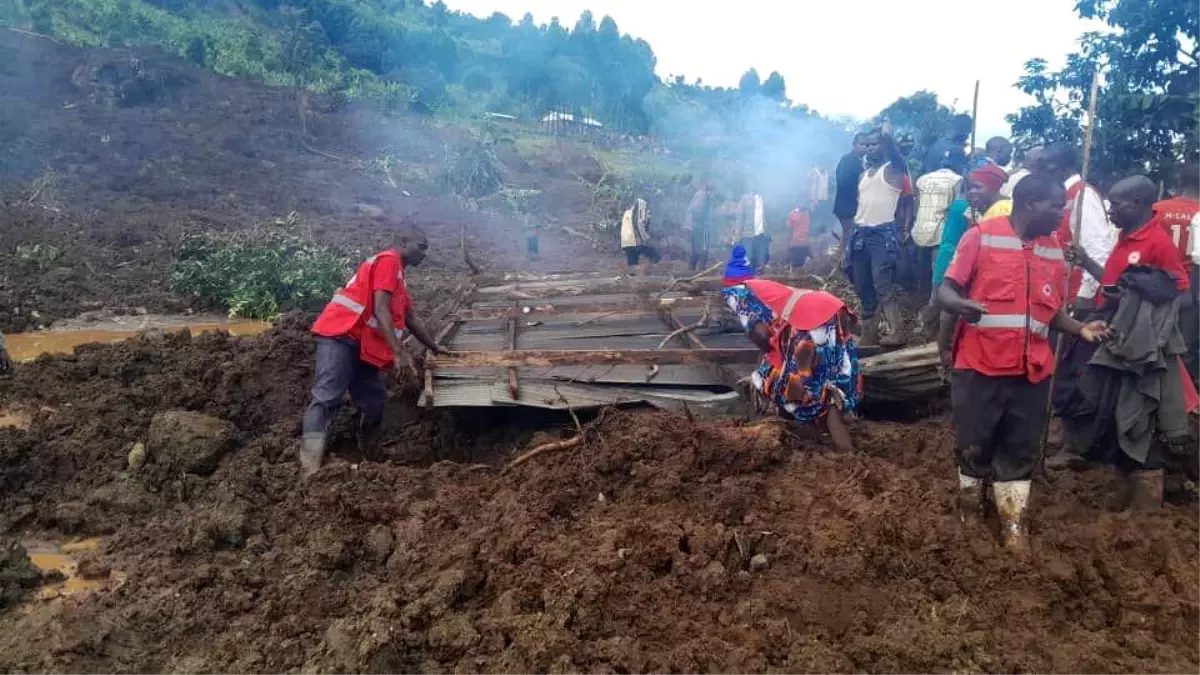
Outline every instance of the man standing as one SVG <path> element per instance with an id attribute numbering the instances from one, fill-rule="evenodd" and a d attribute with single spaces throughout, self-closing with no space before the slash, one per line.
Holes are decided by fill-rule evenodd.
<path id="1" fill-rule="evenodd" d="M 964 147 L 970 137 L 973 125 L 972 118 L 964 113 L 952 117 L 950 133 L 945 137 L 938 140 L 927 150 L 922 167 L 922 174 L 931 173 L 938 170 L 944 165 L 945 161 L 955 155 L 961 155 L 965 157 Z"/>
<path id="2" fill-rule="evenodd" d="M 1039 172 L 1041 168 L 1040 164 L 1044 150 L 1041 146 L 1031 148 L 1025 152 L 1021 167 L 1012 173 L 1000 192 L 1001 196 L 1007 199 L 1011 199 L 1013 190 L 1018 182 L 1031 173 Z"/>
<path id="3" fill-rule="evenodd" d="M 1011 142 L 1007 139 L 1002 137 L 993 137 L 986 142 L 985 147 L 985 155 L 990 162 L 1001 168 L 1006 167 L 1012 161 L 1013 149 Z"/>
<path id="4" fill-rule="evenodd" d="M 862 303 L 863 345 L 899 346 L 905 343 L 902 333 L 902 317 L 897 296 L 895 275 L 901 252 L 901 228 L 897 221 L 897 211 L 906 175 L 903 159 L 891 139 L 878 130 L 873 130 L 866 137 L 866 167 L 859 181 L 858 206 L 855 216 L 853 232 L 847 243 L 844 264 Z M 890 331 L 881 339 L 876 311 L 881 306 Z"/>
<path id="5" fill-rule="evenodd" d="M 1046 174 L 1062 182 L 1067 192 L 1067 207 L 1062 216 L 1058 232 L 1059 241 L 1064 247 L 1076 243 L 1087 253 L 1088 257 L 1102 267 L 1107 259 L 1113 243 L 1104 201 L 1099 192 L 1093 187 L 1084 183 L 1079 173 L 1079 156 L 1074 146 L 1066 143 L 1057 143 L 1047 148 L 1042 159 L 1042 168 Z M 1077 309 L 1085 310 L 1094 306 L 1094 301 L 1099 285 L 1098 277 L 1083 274 L 1077 267 L 1069 281 L 1068 302 L 1074 302 Z M 1077 218 L 1079 223 L 1079 239 L 1075 242 L 1073 228 Z"/>
<path id="6" fill-rule="evenodd" d="M 402 362 L 415 370 L 415 364 L 402 345 L 401 336 L 406 330 L 434 354 L 442 352 L 417 318 L 404 281 L 405 270 L 422 262 L 429 246 L 425 234 L 417 228 L 405 228 L 399 232 L 394 246 L 369 258 L 361 264 L 346 286 L 336 292 L 312 327 L 317 343 L 315 376 L 311 403 L 304 415 L 302 445 L 299 456 L 305 478 L 319 471 L 325 453 L 329 428 L 347 390 L 360 412 L 359 443 L 363 451 L 373 452 L 383 414 L 385 391 L 381 370 L 392 367 L 399 374 Z"/>
<path id="7" fill-rule="evenodd" d="M 1066 288 L 1064 254 L 1053 235 L 1066 201 L 1064 188 L 1052 177 L 1033 175 L 1018 184 L 1012 215 L 984 221 L 964 234 L 938 293 L 943 309 L 960 317 L 955 332 L 951 394 L 959 481 L 959 506 L 963 520 L 977 520 L 981 515 L 984 484 L 991 481 L 1005 546 L 1018 553 L 1028 552 L 1028 532 L 1025 514 L 1032 474 L 1038 459 L 1054 357 L 1047 334 L 1053 329 L 1095 343 L 1108 337 L 1103 323 L 1080 324 L 1065 313 Z"/>
<path id="8" fill-rule="evenodd" d="M 937 171 L 920 177 L 916 182 L 917 212 L 911 236 L 917 250 L 918 292 L 922 298 L 930 296 L 933 260 L 942 237 L 948 207 L 959 193 L 963 179 L 961 173 L 964 168 L 960 159 L 952 157 Z"/>
<path id="9" fill-rule="evenodd" d="M 1180 310 L 1179 325 L 1188 347 L 1185 362 L 1194 380 L 1198 376 L 1200 352 L 1200 280 L 1197 273 L 1200 253 L 1195 244 L 1197 236 L 1200 232 L 1200 166 L 1193 163 L 1183 166 L 1180 176 L 1181 183 L 1177 196 L 1154 203 L 1153 210 L 1157 220 L 1166 230 L 1172 239 L 1183 266 L 1187 271 L 1191 292 L 1184 300 Z"/>
<path id="10" fill-rule="evenodd" d="M 1159 434 L 1172 442 L 1187 441 L 1188 428 L 1181 374 L 1176 365 L 1178 351 L 1169 351 L 1174 326 L 1170 320 L 1164 323 L 1150 305 L 1162 305 L 1162 311 L 1174 313 L 1171 303 L 1147 301 L 1151 291 L 1162 292 L 1149 283 L 1144 288 L 1135 281 L 1120 294 L 1134 294 L 1144 300 L 1130 312 L 1116 311 L 1113 320 L 1119 338 L 1111 348 L 1089 360 L 1089 370 L 1101 367 L 1105 378 L 1118 378 L 1120 392 L 1109 409 L 1096 409 L 1095 418 L 1109 419 L 1119 443 L 1095 441 L 1089 455 L 1113 464 L 1124 473 L 1130 488 L 1133 508 L 1140 510 L 1156 509 L 1163 504 L 1163 459 L 1153 446 Z M 1166 288 L 1165 298 L 1171 298 L 1171 289 L 1185 295 L 1191 286 L 1173 240 L 1152 211 L 1158 187 L 1143 175 L 1127 177 L 1115 184 L 1110 192 L 1112 221 L 1120 228 L 1116 245 L 1102 268 L 1075 244 L 1067 250 L 1067 260 L 1073 259 L 1089 273 L 1099 278 L 1103 289 L 1115 288 L 1131 268 L 1161 270 L 1159 285 Z M 1085 378 L 1089 391 L 1103 391 L 1106 387 L 1089 372 Z M 1125 310 L 1124 298 L 1117 300 L 1100 295 L 1097 299 L 1098 308 L 1117 301 Z M 1156 363 L 1170 363 L 1164 371 Z"/>
<path id="11" fill-rule="evenodd" d="M 788 219 L 789 233 L 789 251 L 790 273 L 794 273 L 804 266 L 811 254 L 810 230 L 811 220 L 811 209 L 808 203 L 801 203 L 789 213 Z"/>
<path id="12" fill-rule="evenodd" d="M 622 249 L 626 257 L 627 269 L 631 276 L 635 274 L 643 255 L 653 264 L 657 263 L 661 257 L 658 251 L 651 243 L 651 238 L 649 226 L 649 216 L 647 203 L 644 199 L 638 198 L 631 207 L 624 212 L 622 219 L 620 234 Z"/>
<path id="13" fill-rule="evenodd" d="M 685 220 L 685 228 L 690 231 L 691 252 L 689 262 L 690 269 L 695 273 L 700 265 L 708 266 L 708 251 L 711 232 L 713 189 L 710 182 L 705 182 L 695 193 L 689 205 L 687 216 Z"/>
<path id="14" fill-rule="evenodd" d="M 863 169 L 864 162 L 866 133 L 857 133 L 854 138 L 852 151 L 841 158 L 835 170 L 835 194 L 833 212 L 841 226 L 840 249 L 844 250 L 845 244 L 852 235 L 855 215 L 858 207 L 858 185 Z"/>

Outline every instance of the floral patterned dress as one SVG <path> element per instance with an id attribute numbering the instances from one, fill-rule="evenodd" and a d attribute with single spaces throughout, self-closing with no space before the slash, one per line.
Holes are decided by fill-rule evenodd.
<path id="1" fill-rule="evenodd" d="M 803 331 L 780 319 L 743 284 L 723 289 L 723 297 L 748 334 L 758 325 L 766 323 L 774 351 L 767 354 L 751 377 L 754 392 L 769 404 L 775 405 L 785 414 L 799 421 L 810 422 L 822 419 L 831 405 L 844 412 L 852 412 L 857 406 L 862 390 L 856 343 L 848 328 L 844 312 L 840 312 L 822 326 L 811 331 Z"/>

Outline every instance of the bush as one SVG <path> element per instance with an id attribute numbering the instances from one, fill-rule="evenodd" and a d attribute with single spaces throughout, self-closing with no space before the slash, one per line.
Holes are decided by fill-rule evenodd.
<path id="1" fill-rule="evenodd" d="M 243 233 L 204 233 L 187 237 L 181 244 L 171 278 L 172 290 L 182 295 L 197 298 L 209 306 L 225 308 L 231 318 L 271 319 L 283 312 L 295 309 L 318 310 L 348 277 L 351 259 L 341 252 L 315 244 L 295 232 L 296 219 L 293 215 Z"/>

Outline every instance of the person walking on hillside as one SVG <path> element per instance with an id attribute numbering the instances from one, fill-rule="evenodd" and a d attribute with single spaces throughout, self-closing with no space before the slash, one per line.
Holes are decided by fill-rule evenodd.
<path id="1" fill-rule="evenodd" d="M 705 182 L 695 193 L 689 205 L 685 221 L 685 227 L 690 233 L 690 241 L 691 251 L 689 261 L 689 267 L 694 273 L 701 265 L 707 267 L 712 226 L 712 217 L 714 190 L 710 182 Z"/>
<path id="2" fill-rule="evenodd" d="M 938 293 L 942 309 L 959 317 L 952 349 L 951 399 L 959 482 L 959 509 L 964 522 L 980 519 L 984 484 L 991 482 L 1005 547 L 1017 552 L 1028 552 L 1028 532 L 1025 514 L 1032 474 L 1037 462 L 1055 356 L 1047 335 L 1052 329 L 1096 343 L 1107 338 L 1107 327 L 1099 322 L 1083 325 L 1064 312 L 1066 294 L 1064 253 L 1053 235 L 1066 201 L 1064 188 L 1053 178 L 1034 175 L 1022 181 L 1017 188 L 1012 215 L 986 220 L 964 234 Z"/>
<path id="3" fill-rule="evenodd" d="M 790 273 L 794 273 L 802 268 L 812 254 L 811 233 L 811 202 L 803 202 L 791 211 L 788 216 L 789 238 L 789 255 Z"/>
<path id="4" fill-rule="evenodd" d="M 896 219 L 906 174 L 903 159 L 891 139 L 878 130 L 872 130 L 866 138 L 866 167 L 859 181 L 858 204 L 852 235 L 847 242 L 843 266 L 862 302 L 863 345 L 899 346 L 905 343 L 895 277 L 901 254 L 901 228 Z M 889 330 L 881 337 L 877 312 L 881 307 Z"/>
<path id="5" fill-rule="evenodd" d="M 840 243 L 839 250 L 844 252 L 846 244 L 853 232 L 855 215 L 858 207 L 858 184 L 864 168 L 864 158 L 866 151 L 865 141 L 867 136 L 866 132 L 855 134 L 852 150 L 841 158 L 835 170 L 835 191 L 833 212 L 841 226 Z"/>
<path id="6" fill-rule="evenodd" d="M 385 389 L 381 371 L 392 368 L 399 374 L 404 364 L 416 371 L 416 363 L 402 345 L 402 334 L 409 333 L 436 355 L 442 351 L 417 318 L 405 284 L 405 273 L 408 268 L 421 265 L 429 246 L 425 233 L 414 227 L 406 227 L 397 233 L 394 246 L 372 256 L 362 263 L 346 285 L 335 293 L 312 327 L 317 342 L 315 375 L 311 402 L 304 415 L 302 443 L 299 456 L 304 476 L 309 477 L 319 470 L 326 451 L 329 428 L 345 393 L 349 392 L 360 414 L 358 437 L 360 448 L 369 455 L 375 450 L 385 402 Z"/>
<path id="7" fill-rule="evenodd" d="M 620 233 L 622 249 L 625 255 L 629 274 L 635 275 L 641 259 L 644 255 L 653 264 L 660 260 L 659 252 L 651 243 L 651 236 L 649 226 L 650 218 L 647 203 L 644 199 L 638 198 L 631 207 L 623 213 Z"/>
<path id="8" fill-rule="evenodd" d="M 1079 172 L 1080 162 L 1078 153 L 1072 144 L 1058 143 L 1048 147 L 1043 155 L 1041 168 L 1047 174 L 1062 182 L 1067 192 L 1067 203 L 1057 231 L 1060 242 L 1064 247 L 1076 243 L 1087 253 L 1088 257 L 1102 267 L 1106 261 L 1114 243 L 1104 201 L 1099 191 L 1083 182 Z M 1073 303 L 1078 310 L 1085 312 L 1094 307 L 1094 299 L 1099 288 L 1099 280 L 1077 267 L 1069 283 L 1068 301 Z M 1076 242 L 1072 225 L 1079 218 L 1079 238 Z"/>

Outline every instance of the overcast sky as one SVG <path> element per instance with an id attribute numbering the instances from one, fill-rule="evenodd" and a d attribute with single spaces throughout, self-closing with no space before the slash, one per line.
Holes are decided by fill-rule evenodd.
<path id="1" fill-rule="evenodd" d="M 516 22 L 528 11 L 542 25 L 556 15 L 569 31 L 583 10 L 591 9 L 597 22 L 606 14 L 613 17 L 621 31 L 647 40 L 655 51 L 659 77 L 683 74 L 690 83 L 697 77 L 711 85 L 734 86 L 749 66 L 757 69 L 763 79 L 774 69 L 784 75 L 789 98 L 829 115 L 869 118 L 897 98 L 921 89 L 933 90 L 943 103 L 970 112 L 975 79 L 980 79 L 979 131 L 982 137 L 1010 132 L 1004 116 L 1031 100 L 1013 86 L 1028 58 L 1043 57 L 1060 66 L 1083 32 L 1101 25 L 1081 20 L 1073 10 L 1074 0 L 1012 0 L 990 4 L 977 0 L 761 0 L 703 3 L 678 0 L 444 0 L 449 8 L 485 17 L 499 10 Z"/>

